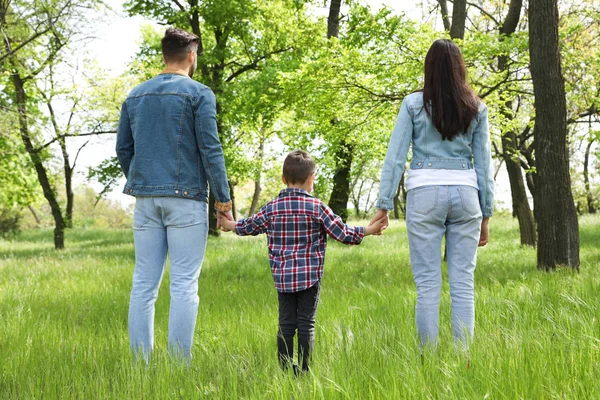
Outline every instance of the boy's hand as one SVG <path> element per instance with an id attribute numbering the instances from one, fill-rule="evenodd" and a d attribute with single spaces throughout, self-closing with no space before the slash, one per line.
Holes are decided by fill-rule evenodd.
<path id="1" fill-rule="evenodd" d="M 377 220 L 371 221 L 365 232 L 365 236 L 374 235 L 381 235 L 383 230 L 387 229 L 387 223 L 388 225 L 387 219 L 381 219 Z"/>
<path id="2" fill-rule="evenodd" d="M 235 228 L 236 223 L 233 219 L 232 213 L 230 212 L 218 212 L 217 217 L 217 229 L 221 228 L 224 232 L 228 232 L 234 230 Z"/>
<path id="3" fill-rule="evenodd" d="M 378 209 L 375 215 L 370 222 L 368 226 L 369 227 L 370 227 L 379 222 L 381 222 L 383 226 L 382 225 L 381 229 L 371 234 L 381 235 L 383 230 L 387 228 L 389 224 L 388 211 L 383 209 Z"/>

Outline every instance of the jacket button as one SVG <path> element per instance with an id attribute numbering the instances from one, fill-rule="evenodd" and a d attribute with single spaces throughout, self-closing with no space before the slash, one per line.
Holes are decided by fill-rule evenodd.
<path id="1" fill-rule="evenodd" d="M 417 165 L 420 166 L 423 164 L 420 162 L 418 162 Z"/>
<path id="2" fill-rule="evenodd" d="M 464 168 L 466 168 L 466 164 L 463 163 L 462 166 Z"/>
<path id="3" fill-rule="evenodd" d="M 432 163 L 428 163 L 428 167 L 431 167 L 432 165 Z"/>
<path id="4" fill-rule="evenodd" d="M 184 195 L 187 196 L 188 194 L 188 192 L 186 191 L 184 191 Z"/>
<path id="5" fill-rule="evenodd" d="M 175 190 L 175 194 L 179 194 L 179 190 Z"/>
<path id="6" fill-rule="evenodd" d="M 130 194 L 132 192 L 132 188 L 130 188 L 129 191 Z"/>

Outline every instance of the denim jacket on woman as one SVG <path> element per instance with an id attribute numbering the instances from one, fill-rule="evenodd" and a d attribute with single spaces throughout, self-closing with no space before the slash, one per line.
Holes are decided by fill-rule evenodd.
<path id="1" fill-rule="evenodd" d="M 161 74 L 141 84 L 132 90 L 122 106 L 117 133 L 116 153 L 127 180 L 123 193 L 135 196 L 169 196 L 186 198 L 208 202 L 208 182 L 217 202 L 226 204 L 231 200 L 222 147 L 217 133 L 216 114 L 216 101 L 213 92 L 207 87 L 185 76 L 176 74 Z"/>
<path id="2" fill-rule="evenodd" d="M 439 169 L 462 170 L 475 168 L 479 190 L 479 200 L 483 217 L 491 217 L 493 212 L 494 186 L 492 166 L 490 136 L 488 128 L 488 120 L 487 107 L 481 102 L 478 113 L 471 123 L 467 131 L 459 134 L 452 140 L 442 140 L 442 136 L 437 130 L 423 107 L 423 92 L 416 92 L 405 97 L 395 124 L 382 171 L 379 196 L 376 206 L 380 209 L 392 210 L 394 197 L 406 163 L 409 148 L 412 141 L 412 161 L 410 165 L 410 169 Z"/>

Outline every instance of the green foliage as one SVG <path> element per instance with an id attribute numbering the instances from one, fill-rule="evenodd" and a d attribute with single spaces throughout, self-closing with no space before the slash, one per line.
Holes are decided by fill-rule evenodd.
<path id="1" fill-rule="evenodd" d="M 359 246 L 348 247 L 334 242 L 329 243 L 316 326 L 316 343 L 312 373 L 297 379 L 280 371 L 276 359 L 277 300 L 269 268 L 265 237 L 238 238 L 231 234 L 210 238 L 199 284 L 200 303 L 191 366 L 187 369 L 172 362 L 167 353 L 169 297 L 169 273 L 165 274 L 156 307 L 155 340 L 156 352 L 149 366 L 134 362 L 129 350 L 127 316 L 134 261 L 132 230 L 67 230 L 68 250 L 55 253 L 46 231 L 23 232 L 15 242 L 0 241 L 0 314 L 3 318 L 0 327 L 0 398 L 163 399 L 239 398 L 250 399 L 430 399 L 434 398 L 455 399 L 597 399 L 600 395 L 600 382 L 597 378 L 600 287 L 599 218 L 581 218 L 582 267 L 578 274 L 565 269 L 552 274 L 536 271 L 535 250 L 519 246 L 517 222 L 510 218 L 493 218 L 490 244 L 479 250 L 476 278 L 476 333 L 470 352 L 471 368 L 466 369 L 466 358 L 452 344 L 449 288 L 443 285 L 440 314 L 440 346 L 420 359 L 414 324 L 415 291 L 404 224 L 394 221 L 382 237 L 369 237 Z"/>
<path id="2" fill-rule="evenodd" d="M 21 217 L 18 210 L 12 209 L 0 208 L 0 237 L 5 239 L 15 237 L 20 231 L 20 223 Z"/>

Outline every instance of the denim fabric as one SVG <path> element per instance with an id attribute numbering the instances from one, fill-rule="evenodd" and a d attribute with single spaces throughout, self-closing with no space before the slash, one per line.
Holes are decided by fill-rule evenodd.
<path id="1" fill-rule="evenodd" d="M 135 196 L 165 196 L 180 197 L 204 201 L 208 200 L 208 182 L 217 202 L 226 203 L 230 201 L 230 192 L 225 167 L 223 152 L 217 130 L 215 96 L 209 88 L 185 76 L 174 74 L 161 74 L 141 84 L 133 89 L 123 104 L 117 132 L 116 153 L 127 180 L 123 193 Z"/>
<path id="2" fill-rule="evenodd" d="M 138 197 L 136 201 L 133 226 L 134 232 L 136 262 L 130 301 L 129 320 L 130 346 L 135 353 L 141 352 L 146 360 L 154 345 L 154 308 L 164 270 L 168 251 L 170 262 L 170 303 L 168 335 L 169 349 L 174 356 L 188 360 L 191 358 L 191 350 L 198 309 L 198 280 L 206 246 L 208 230 L 208 208 L 206 203 L 189 199 L 168 197 Z"/>
<path id="3" fill-rule="evenodd" d="M 292 293 L 286 293 L 278 292 L 279 308 L 278 356 L 279 361 L 283 368 L 287 368 L 293 361 L 293 347 L 296 330 L 298 331 L 298 363 L 304 371 L 308 370 L 311 355 L 314 344 L 314 335 L 316 315 L 319 300 L 320 290 L 320 280 L 315 285 L 305 290 Z"/>
<path id="4" fill-rule="evenodd" d="M 440 295 L 442 284 L 441 264 L 442 260 L 441 251 L 442 238 L 446 233 L 446 242 L 449 280 L 452 305 L 452 330 L 454 338 L 466 344 L 474 332 L 474 274 L 476 263 L 476 256 L 480 233 L 482 216 L 480 208 L 477 189 L 469 186 L 430 186 L 409 190 L 407 196 L 407 212 L 406 219 L 409 243 L 411 264 L 417 292 L 416 315 L 417 331 L 422 345 L 436 342 L 438 337 L 438 323 Z"/>
<path id="5" fill-rule="evenodd" d="M 442 139 L 423 107 L 423 97 L 421 91 L 405 97 L 395 124 L 382 171 L 380 185 L 380 193 L 376 206 L 381 209 L 392 210 L 394 197 L 406 163 L 409 148 L 412 142 L 412 156 L 411 169 L 447 169 L 456 170 L 475 169 L 479 191 L 479 200 L 480 208 L 484 217 L 489 217 L 493 214 L 494 184 L 487 108 L 482 102 L 478 114 L 474 119 L 465 133 L 460 134 L 451 141 Z"/>

